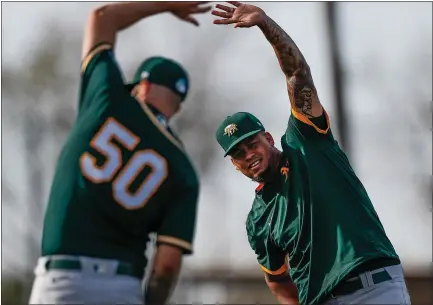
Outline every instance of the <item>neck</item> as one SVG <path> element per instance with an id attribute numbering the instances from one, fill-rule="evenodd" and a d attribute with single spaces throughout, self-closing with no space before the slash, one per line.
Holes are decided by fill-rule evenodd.
<path id="1" fill-rule="evenodd" d="M 278 149 L 274 147 L 271 154 L 269 166 L 268 168 L 263 174 L 260 182 L 269 183 L 275 180 L 279 175 L 279 164 L 281 160 L 282 156 L 282 152 L 278 150 Z"/>

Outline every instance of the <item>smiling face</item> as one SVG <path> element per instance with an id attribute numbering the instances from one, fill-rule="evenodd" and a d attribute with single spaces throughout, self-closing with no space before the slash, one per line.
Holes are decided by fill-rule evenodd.
<path id="1" fill-rule="evenodd" d="M 263 179 L 263 175 L 269 168 L 271 164 L 272 150 L 274 143 L 272 136 L 267 132 L 261 132 L 246 139 L 234 147 L 229 154 L 235 167 L 245 175 L 255 181 L 261 182 Z"/>

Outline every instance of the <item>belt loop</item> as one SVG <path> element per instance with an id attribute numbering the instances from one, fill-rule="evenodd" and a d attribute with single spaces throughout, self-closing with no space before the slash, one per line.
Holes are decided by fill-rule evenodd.
<path id="1" fill-rule="evenodd" d="M 360 274 L 359 273 L 359 277 L 362 283 L 363 288 L 366 288 L 370 286 L 369 284 L 370 284 L 367 274 L 367 272 L 365 272 Z"/>
<path id="2" fill-rule="evenodd" d="M 375 285 L 374 281 L 373 280 L 372 272 L 371 271 L 367 271 L 366 274 L 366 278 L 369 284 L 369 287 Z"/>

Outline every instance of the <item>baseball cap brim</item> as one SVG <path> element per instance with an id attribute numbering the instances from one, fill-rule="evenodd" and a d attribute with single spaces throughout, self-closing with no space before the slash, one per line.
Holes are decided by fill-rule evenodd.
<path id="1" fill-rule="evenodd" d="M 264 130 L 262 129 L 256 129 L 258 130 L 251 131 L 243 135 L 234 141 L 227 149 L 224 155 L 224 157 L 226 157 L 234 147 L 244 140 Z"/>

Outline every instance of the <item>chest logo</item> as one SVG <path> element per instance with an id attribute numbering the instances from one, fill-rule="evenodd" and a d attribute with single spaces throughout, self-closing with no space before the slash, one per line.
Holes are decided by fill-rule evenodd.
<path id="1" fill-rule="evenodd" d="M 283 167 L 280 169 L 280 173 L 285 176 L 285 180 L 287 180 L 288 176 L 288 171 L 289 171 L 288 167 Z"/>
<path id="2" fill-rule="evenodd" d="M 224 135 L 226 135 L 230 137 L 231 136 L 235 133 L 238 129 L 236 124 L 231 124 L 226 127 L 225 127 L 224 131 Z"/>

